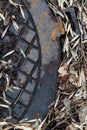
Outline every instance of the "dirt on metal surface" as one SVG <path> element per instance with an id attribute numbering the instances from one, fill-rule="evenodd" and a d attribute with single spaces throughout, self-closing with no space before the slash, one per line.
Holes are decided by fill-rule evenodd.
<path id="1" fill-rule="evenodd" d="M 28 112 L 25 117 L 34 118 L 36 117 L 37 113 L 40 113 L 41 118 L 45 118 L 44 117 L 48 111 L 49 107 L 49 106 L 52 102 L 54 100 L 57 89 L 57 85 L 58 77 L 57 70 L 61 60 L 61 50 L 59 38 L 64 32 L 64 30 L 62 24 L 61 19 L 59 19 L 59 23 L 58 24 L 55 18 L 54 19 L 52 13 L 48 7 L 46 2 L 44 1 L 46 0 L 35 0 L 37 1 L 32 0 L 28 0 L 29 3 L 30 1 L 30 11 L 31 13 L 37 28 L 39 36 L 41 48 L 42 56 L 42 61 L 41 74 L 41 78 L 39 83 L 38 90 L 32 104 L 31 105 Z"/>
<path id="2" fill-rule="evenodd" d="M 13 65 L 14 67 L 17 71 L 17 85 L 18 89 L 16 90 L 11 91 L 7 91 L 6 96 L 8 101 L 12 102 L 11 103 L 12 118 L 11 121 L 16 122 L 17 122 L 23 118 L 26 117 L 31 119 L 32 118 L 36 118 L 37 113 L 39 113 L 42 119 L 43 119 L 46 114 L 47 114 L 49 107 L 49 106 L 52 102 L 54 100 L 57 89 L 57 85 L 58 77 L 57 71 L 61 61 L 61 50 L 59 38 L 64 32 L 61 21 L 61 19 L 59 19 L 59 23 L 56 22 L 56 20 L 51 13 L 50 9 L 49 9 L 45 0 L 27 0 L 26 2 L 23 0 L 17 0 L 16 2 L 20 3 L 24 5 L 23 9 L 26 17 L 25 20 L 24 20 L 20 18 L 20 22 L 18 22 L 20 29 L 17 33 L 12 26 L 12 23 L 9 27 L 8 32 L 1 42 L 3 42 L 6 38 L 7 37 L 11 39 L 15 39 L 12 43 L 14 44 L 13 49 L 16 51 L 10 57 L 13 61 Z M 9 11 L 11 15 L 15 14 L 17 18 L 18 16 L 18 10 L 14 10 L 16 9 L 9 6 L 9 4 L 7 4 L 5 9 L 9 8 L 10 9 Z M 22 55 L 20 49 L 22 49 L 26 56 L 26 58 Z M 9 112 L 5 112 L 7 113 L 4 113 L 4 119 L 7 114 Z M 14 61 L 13 59 L 14 56 Z"/>
<path id="3" fill-rule="evenodd" d="M 57 20 L 53 20 L 52 17 L 51 11 L 49 9 L 45 1 L 46 0 L 35 0 L 37 1 L 31 0 L 27 0 L 29 1 L 31 6 L 30 11 L 31 13 L 37 28 L 39 36 L 41 46 L 42 56 L 42 64 L 47 64 L 51 61 L 56 60 L 58 57 L 57 48 L 58 50 L 58 41 L 57 43 L 56 39 L 61 30 L 61 27 L 58 31 L 58 26 L 61 24 L 57 25 L 59 24 L 55 21 Z"/>
<path id="4" fill-rule="evenodd" d="M 9 87 L 10 85 L 17 87 L 15 89 L 12 87 L 11 91 L 8 89 L 6 92 L 6 99 L 11 103 L 9 107 L 10 107 L 12 114 L 12 120 L 15 122 L 23 118 L 33 100 L 35 93 L 37 89 L 37 85 L 39 81 L 40 77 L 41 58 L 41 51 L 38 33 L 37 32 L 36 27 L 33 20 L 29 10 L 28 10 L 26 6 L 22 0 L 20 0 L 15 2 L 18 2 L 24 5 L 23 10 L 25 15 L 25 19 L 22 18 L 20 13 L 19 9 L 12 6 L 6 1 L 3 2 L 4 10 L 2 11 L 8 11 L 10 16 L 14 16 L 13 15 L 16 17 L 16 21 L 19 27 L 19 30 L 17 31 L 15 30 L 13 25 L 11 21 L 7 32 L 3 39 L 1 37 L 0 42 L 1 42 L 0 47 L 0 60 L 1 58 L 0 67 L 0 72 L 3 71 L 3 75 L 2 78 L 5 77 L 5 72 L 8 76 L 12 77 L 10 79 L 11 84 L 9 82 Z M 7 109 L 3 109 L 4 111 L 1 110 L 1 116 L 0 120 L 6 117 L 7 116 L 9 116 L 9 113 Z M 8 57 L 2 56 L 5 55 L 12 51 L 13 50 L 14 50 L 12 54 L 7 56 Z M 0 85 L 3 81 L 5 85 L 6 80 L 0 79 Z M 7 64 L 3 69 L 2 62 L 6 62 L 3 64 Z M 5 26 L 0 26 L 0 29 L 3 29 L 4 27 Z M 4 88 L 0 88 L 1 91 Z M 23 57 L 23 53 L 25 54 Z M 9 62 L 11 62 L 10 64 L 9 66 Z M 21 51 L 22 49 L 22 53 Z"/>

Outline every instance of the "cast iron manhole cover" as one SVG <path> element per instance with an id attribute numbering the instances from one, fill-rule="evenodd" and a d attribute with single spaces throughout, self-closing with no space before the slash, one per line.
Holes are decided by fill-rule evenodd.
<path id="1" fill-rule="evenodd" d="M 4 38 L 2 39 L 1 40 L 1 45 L 0 57 L 5 54 L 11 51 L 11 50 L 15 50 L 16 51 L 9 56 L 5 58 L 3 58 L 3 60 L 12 59 L 12 63 L 14 67 L 18 72 L 17 77 L 18 89 L 12 89 L 10 92 L 9 89 L 6 93 L 6 96 L 8 101 L 11 102 L 12 113 L 13 119 L 16 122 L 21 119 L 23 118 L 32 102 L 36 91 L 37 89 L 38 83 L 40 76 L 41 57 L 41 51 L 38 34 L 33 20 L 31 15 L 24 2 L 21 0 L 15 1 L 20 4 L 23 5 L 22 9 L 23 9 L 25 16 L 25 20 L 20 13 L 19 8 L 16 8 L 7 2 L 7 0 L 3 0 L 4 6 L 4 10 L 8 10 L 10 16 L 11 15 L 12 15 L 16 17 L 16 21 L 19 27 L 19 31 L 17 32 L 14 28 L 13 24 L 11 22 L 9 28 Z M 1 27 L 2 24 L 0 22 L 0 27 L 3 31 L 5 27 Z M 22 52 L 24 52 L 26 56 L 26 58 L 24 57 L 23 56 Z M 6 44 L 6 48 L 5 45 L 3 48 L 3 44 Z M 4 116 L 5 116 L 7 112 L 5 113 L 4 111 Z M 20 50 L 21 48 L 21 52 Z"/>

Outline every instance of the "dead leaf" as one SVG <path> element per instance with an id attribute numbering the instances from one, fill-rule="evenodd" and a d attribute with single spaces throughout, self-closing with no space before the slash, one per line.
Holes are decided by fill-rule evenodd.
<path id="1" fill-rule="evenodd" d="M 70 70 L 69 81 L 71 84 L 79 87 L 79 76 L 77 72 L 74 68 L 74 66 L 73 68 L 70 64 Z"/>
<path id="2" fill-rule="evenodd" d="M 20 5 L 18 4 L 12 0 L 9 0 L 9 3 L 14 6 L 16 7 Z"/>
<path id="3" fill-rule="evenodd" d="M 6 34 L 8 30 L 9 26 L 9 24 L 4 31 L 1 38 L 3 38 Z"/>
<path id="4" fill-rule="evenodd" d="M 80 73 L 79 82 L 79 86 L 83 86 L 86 85 L 86 79 L 85 74 L 83 68 L 82 68 Z"/>
<path id="5" fill-rule="evenodd" d="M 5 18 L 3 14 L 1 12 L 0 14 L 0 18 L 4 21 L 5 21 Z"/>
<path id="6" fill-rule="evenodd" d="M 16 31 L 18 32 L 19 31 L 19 27 L 15 20 L 12 20 L 13 25 Z"/>
<path id="7" fill-rule="evenodd" d="M 69 67 L 65 62 L 64 66 L 61 66 L 58 71 L 59 73 L 59 77 L 60 83 L 63 83 L 61 82 L 66 83 L 69 77 Z"/>
<path id="8" fill-rule="evenodd" d="M 82 67 L 80 74 L 79 81 L 79 85 L 82 86 L 84 93 L 84 98 L 86 98 L 87 96 L 86 83 L 86 79 L 85 74 L 83 69 Z"/>
<path id="9" fill-rule="evenodd" d="M 20 8 L 21 13 L 23 18 L 25 19 L 25 15 L 23 10 L 21 6 L 19 6 Z"/>

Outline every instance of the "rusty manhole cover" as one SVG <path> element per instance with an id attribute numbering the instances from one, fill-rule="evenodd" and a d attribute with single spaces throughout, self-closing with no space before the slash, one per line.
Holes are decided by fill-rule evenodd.
<path id="1" fill-rule="evenodd" d="M 41 57 L 41 51 L 38 34 L 33 20 L 29 10 L 27 8 L 23 0 L 18 0 L 17 3 L 19 3 L 23 5 L 23 10 L 25 15 L 25 19 L 22 18 L 19 12 L 19 9 L 16 8 L 8 4 L 7 0 L 4 0 L 4 10 L 8 10 L 9 14 L 12 15 L 16 16 L 18 25 L 19 25 L 19 30 L 17 33 L 15 30 L 12 24 L 13 23 L 11 23 L 7 32 L 4 38 L 2 39 L 1 40 L 0 49 L 1 47 L 0 54 L 0 58 L 2 58 L 2 54 L 3 55 L 7 53 L 12 49 L 16 51 L 9 56 L 5 58 L 2 59 L 4 60 L 8 60 L 9 58 L 12 59 L 12 63 L 16 71 L 17 70 L 18 72 L 17 77 L 18 89 L 14 89 L 13 91 L 9 91 L 9 89 L 6 93 L 7 100 L 11 102 L 11 104 L 13 120 L 16 122 L 21 119 L 23 118 L 32 102 L 38 85 L 37 86 L 40 76 Z M 22 54 L 19 51 L 19 49 L 24 50 L 22 51 L 26 54 L 26 58 L 24 58 Z M 3 31 L 4 28 L 3 28 L 0 23 L 0 27 Z M 5 115 L 6 115 L 5 111 L 4 114 Z M 3 46 L 4 44 L 4 48 Z"/>

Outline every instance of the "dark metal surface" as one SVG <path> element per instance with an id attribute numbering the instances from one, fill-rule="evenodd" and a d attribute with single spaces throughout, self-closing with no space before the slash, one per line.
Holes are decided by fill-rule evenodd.
<path id="1" fill-rule="evenodd" d="M 41 75 L 37 92 L 36 93 L 35 97 L 26 115 L 25 114 L 26 119 L 27 117 L 30 119 L 36 118 L 37 113 L 39 113 L 42 120 L 45 117 L 49 109 L 49 105 L 54 101 L 57 90 L 58 85 L 57 80 L 58 82 L 58 75 L 57 71 L 61 61 L 61 50 L 59 37 L 61 36 L 63 27 L 62 24 L 61 20 L 59 18 L 59 24 L 55 19 L 55 18 L 52 14 L 45 0 L 28 0 L 26 1 L 30 2 L 30 11 L 31 13 L 37 28 L 40 40 L 41 49 L 42 55 L 42 60 Z"/>
<path id="2" fill-rule="evenodd" d="M 18 49 L 21 48 L 24 52 L 26 55 L 26 60 L 22 55 L 18 61 L 13 62 L 13 66 L 18 70 L 18 78 L 17 76 L 18 84 L 18 89 L 12 89 L 12 91 L 9 91 L 9 89 L 6 93 L 7 100 L 11 102 L 12 116 L 12 120 L 14 120 L 16 122 L 24 117 L 24 116 L 28 110 L 32 102 L 37 89 L 38 83 L 40 76 L 41 57 L 41 51 L 38 34 L 36 28 L 36 27 L 33 20 L 29 10 L 28 10 L 26 6 L 22 0 L 17 1 L 24 6 L 23 7 L 24 13 L 26 17 L 25 20 L 23 20 L 19 23 L 20 29 L 18 33 L 15 30 L 12 25 L 12 23 L 10 26 L 7 35 L 4 37 L 9 36 L 13 36 L 14 38 L 13 47 L 16 51 L 15 54 L 18 58 Z M 10 14 L 14 12 L 14 14 L 18 16 L 15 17 L 19 17 L 18 15 L 17 13 L 19 12 L 15 12 L 15 9 L 12 5 L 12 7 L 9 6 L 9 4 L 6 4 L 5 8 L 10 8 Z M 21 85 L 20 83 L 21 81 Z M 5 116 L 5 113 L 4 114 Z"/>
<path id="3" fill-rule="evenodd" d="M 71 8 L 66 9 L 66 11 L 65 11 L 68 16 L 71 20 L 71 22 L 73 26 L 73 28 L 77 34 L 80 34 L 79 24 L 78 23 L 76 13 L 76 9 L 73 7 L 69 7 Z"/>
<path id="4" fill-rule="evenodd" d="M 7 92 L 7 100 L 11 102 L 12 104 L 12 114 L 13 118 L 10 121 L 17 122 L 20 120 L 25 117 L 30 118 L 28 119 L 36 118 L 37 113 L 40 113 L 42 120 L 47 113 L 50 105 L 54 99 L 56 94 L 57 88 L 57 83 L 58 79 L 57 70 L 61 60 L 61 51 L 59 39 L 58 37 L 61 36 L 62 31 L 61 22 L 57 23 L 51 14 L 50 10 L 47 6 L 45 0 L 17 0 L 17 2 L 21 2 L 20 3 L 25 5 L 23 8 L 26 17 L 25 21 L 20 21 L 23 22 L 21 27 L 21 24 L 19 33 L 16 33 L 12 25 L 10 27 L 7 35 L 14 38 L 13 46 L 16 50 L 16 55 L 20 57 L 18 62 L 13 63 L 14 67 L 18 70 L 18 78 L 17 76 L 18 82 L 18 90 L 8 91 Z M 22 56 L 18 55 L 18 49 L 21 48 L 25 53 L 27 57 L 25 60 Z M 11 13 L 13 9 L 11 7 Z M 42 61 L 42 67 L 41 64 L 41 59 Z M 41 72 L 41 77 L 40 74 L 40 70 Z M 28 4 L 26 3 L 29 2 Z M 37 32 L 38 29 L 38 34 Z"/>

